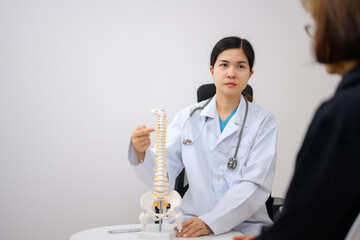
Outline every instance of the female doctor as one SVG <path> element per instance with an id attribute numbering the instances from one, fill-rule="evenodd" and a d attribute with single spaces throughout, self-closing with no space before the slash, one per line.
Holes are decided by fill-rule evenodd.
<path id="1" fill-rule="evenodd" d="M 177 113 L 174 119 L 169 125 L 167 131 L 167 164 L 169 184 L 173 182 L 180 172 L 185 167 L 190 187 L 184 196 L 180 210 L 184 215 L 183 230 L 176 235 L 180 237 L 196 237 L 213 233 L 217 235 L 233 229 L 248 234 L 254 234 L 259 233 L 262 225 L 268 225 L 272 223 L 267 213 L 265 203 L 269 196 L 275 171 L 277 124 L 273 115 L 259 106 L 247 101 L 241 94 L 253 73 L 254 53 L 252 46 L 247 40 L 236 37 L 228 37 L 219 41 L 215 46 L 211 54 L 210 69 L 216 88 L 216 95 L 210 100 L 206 100 L 188 107 Z M 153 151 L 149 149 L 150 144 L 150 133 L 155 130 L 142 125 L 136 128 L 132 134 L 128 158 L 138 176 L 148 185 L 152 188 L 153 180 L 153 172 L 155 156 Z M 196 107 L 204 107 L 195 111 L 189 119 L 189 115 Z M 237 162 L 234 165 L 234 157 Z"/>

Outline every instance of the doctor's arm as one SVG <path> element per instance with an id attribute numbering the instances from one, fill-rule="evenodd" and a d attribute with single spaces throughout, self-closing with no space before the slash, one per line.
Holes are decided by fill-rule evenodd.
<path id="1" fill-rule="evenodd" d="M 153 171 L 155 155 L 149 147 L 151 143 L 150 140 L 150 133 L 155 130 L 152 128 L 147 128 L 144 124 L 135 129 L 132 133 L 130 142 L 128 150 L 128 160 L 137 176 L 148 186 L 151 188 L 153 187 Z"/>
<path id="2" fill-rule="evenodd" d="M 264 206 L 266 201 L 270 194 L 272 184 L 275 173 L 276 145 L 277 131 L 277 124 L 274 116 L 269 116 L 262 121 L 253 145 L 251 148 L 248 158 L 245 163 L 241 165 L 240 174 L 233 179 L 233 183 L 226 194 L 218 203 L 212 211 L 199 217 L 211 228 L 211 230 L 217 235 L 228 231 L 248 219 L 262 207 Z"/>
<path id="3" fill-rule="evenodd" d="M 148 128 L 143 125 L 135 129 L 132 134 L 130 144 L 128 150 L 128 160 L 136 174 L 145 184 L 152 188 L 153 186 L 153 176 L 154 162 L 156 157 L 153 149 L 149 149 L 150 143 L 150 133 L 155 130 L 152 128 Z M 181 159 L 181 139 L 179 135 L 180 121 L 179 114 L 177 114 L 175 118 L 168 127 L 167 132 L 167 160 L 168 158 L 167 166 L 169 178 L 169 184 L 173 183 L 172 182 L 181 171 L 183 167 Z"/>

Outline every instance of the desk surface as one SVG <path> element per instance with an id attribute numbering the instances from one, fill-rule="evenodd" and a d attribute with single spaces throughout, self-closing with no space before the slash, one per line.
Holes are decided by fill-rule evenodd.
<path id="1" fill-rule="evenodd" d="M 108 240 L 137 239 L 137 232 L 111 234 L 107 232 L 111 230 L 122 229 L 131 229 L 140 228 L 140 224 L 132 224 L 130 225 L 120 225 L 103 227 L 90 229 L 76 233 L 70 237 L 70 240 Z M 232 240 L 232 237 L 242 235 L 241 233 L 233 231 L 227 233 L 216 236 L 211 235 L 209 236 L 204 236 L 192 239 L 207 240 Z M 158 229 L 158 225 L 154 224 L 148 224 L 146 229 Z M 162 229 L 173 229 L 173 225 L 164 224 Z M 178 239 L 190 239 L 188 238 L 175 238 Z"/>

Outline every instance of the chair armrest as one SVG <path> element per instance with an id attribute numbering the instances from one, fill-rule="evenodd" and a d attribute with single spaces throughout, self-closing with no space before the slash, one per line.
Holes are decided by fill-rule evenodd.
<path id="1" fill-rule="evenodd" d="M 272 205 L 273 211 L 273 219 L 277 219 L 275 218 L 280 214 L 281 210 L 284 205 L 285 200 L 284 198 L 274 197 L 273 198 L 273 207 Z"/>

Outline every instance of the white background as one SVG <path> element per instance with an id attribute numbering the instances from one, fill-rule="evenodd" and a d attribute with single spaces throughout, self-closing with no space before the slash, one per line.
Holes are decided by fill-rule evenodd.
<path id="1" fill-rule="evenodd" d="M 0 239 L 48 239 L 57 240 L 68 239 L 73 233 L 89 228 L 111 225 L 137 223 L 140 212 L 139 197 L 148 190 L 136 177 L 127 161 L 127 150 L 132 130 L 140 124 L 154 126 L 155 118 L 148 109 L 161 106 L 167 110 L 169 121 L 182 108 L 196 102 L 196 90 L 199 85 L 212 82 L 209 67 L 210 52 L 217 41 L 224 37 L 234 35 L 248 39 L 253 45 L 256 54 L 254 74 L 250 81 L 254 89 L 255 102 L 272 112 L 276 117 L 279 125 L 278 144 L 278 166 L 273 188 L 273 196 L 284 196 L 292 174 L 296 155 L 308 125 L 317 106 L 334 92 L 339 77 L 326 75 L 324 67 L 315 63 L 312 56 L 312 42 L 304 31 L 304 25 L 311 22 L 311 16 L 303 10 L 300 0 L 135 0 L 131 1 L 111 0 L 18 1 L 0 0 Z"/>

